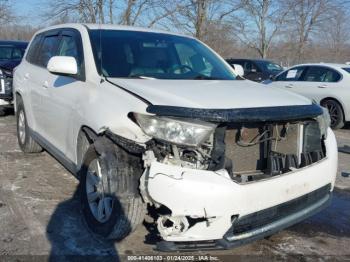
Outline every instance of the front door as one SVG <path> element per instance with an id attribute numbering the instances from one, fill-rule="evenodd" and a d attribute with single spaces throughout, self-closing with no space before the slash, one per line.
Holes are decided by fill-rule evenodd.
<path id="1" fill-rule="evenodd" d="M 81 37 L 79 32 L 73 29 L 68 29 L 61 32 L 57 56 L 68 56 L 73 57 L 76 59 L 78 67 L 78 74 L 74 76 L 61 76 L 50 73 L 48 95 L 44 102 L 44 106 L 47 112 L 50 117 L 47 121 L 47 128 L 50 135 L 50 142 L 62 153 L 72 160 L 75 157 L 70 155 L 74 150 L 70 148 L 73 144 L 73 128 L 80 113 L 78 99 L 84 95 L 83 93 L 86 88 L 84 84 L 85 78 L 83 52 Z"/>

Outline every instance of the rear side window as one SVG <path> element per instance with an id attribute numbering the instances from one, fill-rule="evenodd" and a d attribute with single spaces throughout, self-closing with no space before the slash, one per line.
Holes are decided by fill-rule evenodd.
<path id="1" fill-rule="evenodd" d="M 294 67 L 296 68 L 292 68 L 284 72 L 277 76 L 276 81 L 299 81 L 306 67 Z"/>
<path id="2" fill-rule="evenodd" d="M 31 63 L 33 64 L 37 64 L 36 58 L 36 54 L 40 45 L 41 36 L 39 35 L 37 35 L 33 40 L 30 45 L 28 52 L 26 56 L 26 60 Z"/>
<path id="3" fill-rule="evenodd" d="M 42 42 L 42 44 L 40 50 L 38 54 L 38 64 L 41 66 L 46 67 L 48 62 L 50 58 L 56 55 L 59 41 L 59 39 L 58 35 L 53 35 L 51 36 L 45 36 Z"/>
<path id="4" fill-rule="evenodd" d="M 341 76 L 339 73 L 332 69 L 327 67 L 316 66 L 312 66 L 311 68 L 310 66 L 303 78 L 303 81 L 314 82 L 336 82 L 340 80 Z"/>
<path id="5" fill-rule="evenodd" d="M 341 68 L 344 70 L 349 73 L 350 73 L 350 67 L 346 67 L 348 68 Z"/>

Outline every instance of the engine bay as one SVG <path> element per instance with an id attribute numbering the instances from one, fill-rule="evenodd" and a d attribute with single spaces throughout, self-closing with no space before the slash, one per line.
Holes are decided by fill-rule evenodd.
<path id="1" fill-rule="evenodd" d="M 314 120 L 304 121 L 273 123 L 244 123 L 240 124 L 228 123 L 219 125 L 216 129 L 214 134 L 204 143 L 197 147 L 191 147 L 171 144 L 161 141 L 152 140 L 147 144 L 148 148 L 152 150 L 157 161 L 166 164 L 196 169 L 216 171 L 225 169 L 233 180 L 238 183 L 244 183 L 261 180 L 286 173 L 290 171 L 310 165 L 324 158 L 326 153 L 318 122 Z"/>

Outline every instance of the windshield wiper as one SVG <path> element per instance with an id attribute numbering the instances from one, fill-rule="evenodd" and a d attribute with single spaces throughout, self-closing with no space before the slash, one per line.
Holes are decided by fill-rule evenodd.
<path id="1" fill-rule="evenodd" d="M 223 79 L 212 77 L 211 77 L 203 75 L 198 75 L 196 76 L 192 79 L 199 80 L 221 80 Z"/>
<path id="2" fill-rule="evenodd" d="M 132 76 L 128 76 L 128 78 L 132 78 L 143 79 L 148 79 L 152 80 L 153 79 L 157 79 L 154 77 L 152 77 L 140 75 L 130 75 Z"/>

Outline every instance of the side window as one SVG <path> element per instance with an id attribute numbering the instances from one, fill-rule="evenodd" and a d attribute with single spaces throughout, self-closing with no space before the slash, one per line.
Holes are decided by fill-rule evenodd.
<path id="1" fill-rule="evenodd" d="M 284 72 L 277 76 L 276 81 L 296 81 L 301 80 L 300 78 L 302 75 L 305 69 L 305 67 L 294 67 L 296 68 L 292 68 Z"/>
<path id="2" fill-rule="evenodd" d="M 22 58 L 22 54 L 21 49 L 17 48 L 14 48 L 12 54 L 12 59 L 20 59 Z"/>
<path id="3" fill-rule="evenodd" d="M 30 63 L 35 64 L 37 64 L 36 58 L 36 54 L 38 50 L 40 44 L 41 36 L 39 35 L 37 35 L 33 40 L 30 45 L 29 48 L 28 52 L 26 56 L 26 60 Z"/>
<path id="4" fill-rule="evenodd" d="M 60 41 L 57 53 L 58 56 L 70 56 L 75 58 L 78 66 L 78 75 L 80 78 L 84 78 L 84 62 L 82 52 L 81 44 L 78 40 L 74 35 L 74 32 L 72 35 L 68 34 L 63 34 Z"/>
<path id="5" fill-rule="evenodd" d="M 315 82 L 337 82 L 341 77 L 339 73 L 332 69 L 325 67 L 317 66 L 313 66 L 308 69 L 304 77 L 304 81 Z"/>
<path id="6" fill-rule="evenodd" d="M 248 61 L 244 63 L 244 69 L 245 73 L 253 73 L 258 72 L 258 69 L 255 64 L 250 61 Z"/>
<path id="7" fill-rule="evenodd" d="M 46 67 L 48 62 L 50 58 L 56 55 L 59 39 L 58 35 L 53 35 L 51 36 L 45 36 L 42 43 L 41 47 L 38 54 L 38 64 L 41 66 Z"/>

